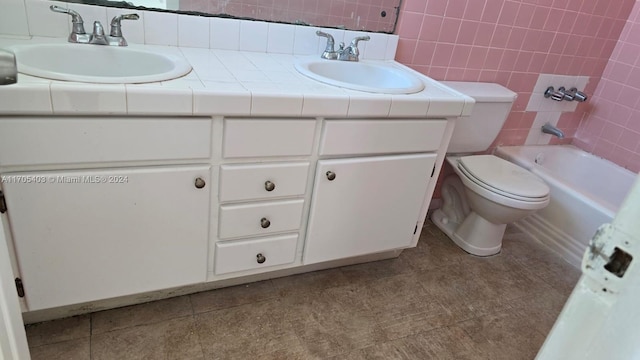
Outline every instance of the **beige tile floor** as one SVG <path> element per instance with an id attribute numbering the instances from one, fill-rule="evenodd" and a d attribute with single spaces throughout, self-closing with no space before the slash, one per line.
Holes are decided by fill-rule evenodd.
<path id="1" fill-rule="evenodd" d="M 508 228 L 501 253 L 489 258 L 473 257 L 458 249 L 433 224 L 427 223 L 418 248 L 404 251 L 400 258 L 305 274 L 201 293 L 27 326 L 27 333 L 33 359 L 119 359 L 455 359 L 533 359 L 579 276 L 578 270 L 513 228 Z"/>

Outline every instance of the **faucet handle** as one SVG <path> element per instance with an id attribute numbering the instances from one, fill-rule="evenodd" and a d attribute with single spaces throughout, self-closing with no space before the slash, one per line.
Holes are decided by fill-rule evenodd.
<path id="1" fill-rule="evenodd" d="M 71 16 L 73 25 L 71 34 L 69 38 L 70 41 L 75 42 L 77 41 L 72 41 L 74 34 L 78 35 L 82 35 L 86 34 L 84 27 L 84 22 L 80 14 L 72 9 L 68 9 L 55 5 L 51 5 L 50 10 L 54 12 L 67 14 Z"/>
<path id="2" fill-rule="evenodd" d="M 335 43 L 335 41 L 332 35 L 328 33 L 322 32 L 324 31 L 317 30 L 316 33 L 317 36 L 323 37 L 327 38 L 327 49 L 325 50 L 329 50 L 329 46 L 331 46 L 331 50 L 333 50 L 333 47 Z"/>
<path id="3" fill-rule="evenodd" d="M 321 31 L 317 29 L 316 34 L 316 35 L 327 38 L 327 43 L 324 51 L 321 56 L 321 58 L 325 59 L 334 60 L 338 58 L 338 54 L 335 50 L 334 45 L 335 45 L 335 41 L 332 35 Z"/>
<path id="4" fill-rule="evenodd" d="M 588 97 L 584 92 L 580 91 L 579 92 L 575 86 L 568 91 L 572 92 L 574 99 L 575 100 L 579 102 L 585 102 L 588 98 Z"/>
<path id="5" fill-rule="evenodd" d="M 563 100 L 572 101 L 573 101 L 575 96 L 575 92 L 572 90 L 567 90 L 563 87 L 559 87 L 558 91 L 563 94 Z"/>
<path id="6" fill-rule="evenodd" d="M 356 37 L 351 41 L 350 46 L 354 48 L 357 48 L 359 42 L 362 41 L 368 41 L 370 40 L 370 36 L 366 35 L 368 36 L 360 36 Z"/>
<path id="7" fill-rule="evenodd" d="M 557 91 L 551 86 L 550 86 L 545 90 L 544 95 L 545 98 L 550 98 L 555 101 L 562 101 L 565 97 L 565 91 L 564 87 L 559 88 Z"/>
<path id="8" fill-rule="evenodd" d="M 115 37 L 122 37 L 121 24 L 121 20 L 137 20 L 139 19 L 139 15 L 135 13 L 130 13 L 132 14 L 123 14 L 113 17 L 110 24 L 110 36 Z"/>

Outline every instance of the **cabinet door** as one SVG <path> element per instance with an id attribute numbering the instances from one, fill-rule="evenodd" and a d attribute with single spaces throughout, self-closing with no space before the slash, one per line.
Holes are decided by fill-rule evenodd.
<path id="1" fill-rule="evenodd" d="M 210 185 L 210 167 L 204 166 L 188 166 L 3 174 L 4 186 L 11 229 L 29 310 L 35 310 L 120 296 L 200 282 L 206 280 Z M 196 178 L 204 180 L 205 186 L 200 182 L 196 185 Z"/>
<path id="2" fill-rule="evenodd" d="M 408 155 L 332 160 L 322 160 L 318 162 L 304 253 L 304 263 L 308 264 L 402 248 L 410 245 L 418 219 L 435 161 L 435 154 Z"/>

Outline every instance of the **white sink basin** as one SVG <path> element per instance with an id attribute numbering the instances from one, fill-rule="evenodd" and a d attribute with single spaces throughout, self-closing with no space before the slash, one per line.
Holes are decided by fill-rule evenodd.
<path id="1" fill-rule="evenodd" d="M 12 48 L 16 56 L 18 71 L 24 74 L 56 80 L 96 83 L 142 83 L 162 81 L 176 78 L 185 75 L 191 71 L 191 67 L 185 59 L 179 56 L 122 47 L 79 44 L 41 44 L 33 45 L 16 46 Z"/>
<path id="2" fill-rule="evenodd" d="M 398 94 L 409 94 L 418 92 L 424 89 L 424 84 L 420 79 L 408 72 L 390 63 L 365 61 L 353 62 L 334 60 L 314 59 L 297 60 L 295 67 L 298 72 L 310 78 L 327 84 L 349 89 L 375 93 Z"/>

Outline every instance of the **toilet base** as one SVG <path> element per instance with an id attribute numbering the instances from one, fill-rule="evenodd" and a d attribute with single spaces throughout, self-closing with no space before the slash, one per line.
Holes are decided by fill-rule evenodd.
<path id="1" fill-rule="evenodd" d="M 479 256 L 487 256 L 494 255 L 500 252 L 501 248 L 503 235 L 506 228 L 506 224 L 493 224 L 472 211 L 468 215 L 461 224 L 449 220 L 445 213 L 438 209 L 432 214 L 431 218 L 434 224 L 448 236 L 455 244 L 468 253 Z"/>

